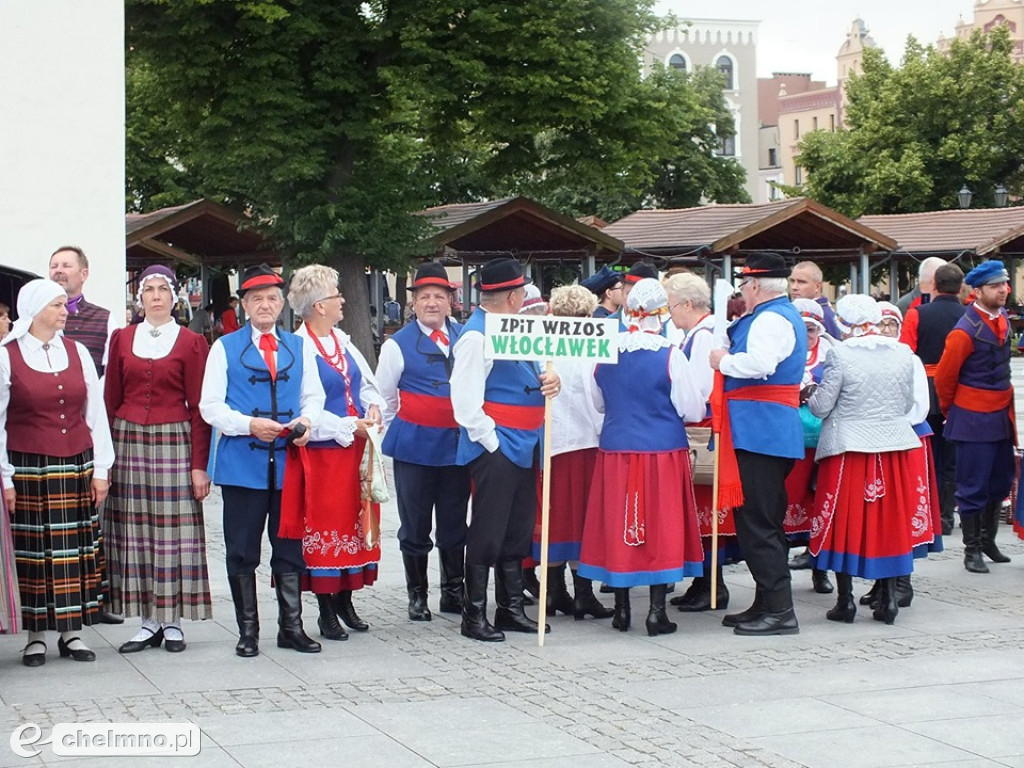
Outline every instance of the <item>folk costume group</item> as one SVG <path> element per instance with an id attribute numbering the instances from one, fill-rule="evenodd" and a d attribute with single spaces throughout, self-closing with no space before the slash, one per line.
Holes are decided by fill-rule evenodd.
<path id="1" fill-rule="evenodd" d="M 975 301 L 965 308 L 941 297 L 959 293 L 960 269 L 939 270 L 938 298 L 907 313 L 859 294 L 843 297 L 827 318 L 819 300 L 786 298 L 790 268 L 774 253 L 749 255 L 738 287 L 748 310 L 728 327 L 727 349 L 714 340 L 708 285 L 690 273 L 659 281 L 652 266 L 640 263 L 624 277 L 606 268 L 582 284 L 557 288 L 546 305 L 514 259 L 494 259 L 477 272 L 480 303 L 463 326 L 450 318 L 454 288 L 437 262 L 420 266 L 411 285 L 414 319 L 383 343 L 376 373 L 337 325 L 345 305 L 336 270 L 317 265 L 296 270 L 288 284 L 265 264 L 245 270 L 238 293 L 248 322 L 212 345 L 171 318 L 178 285 L 172 270 L 154 265 L 139 275 L 137 301 L 144 319 L 99 343 L 104 317 L 94 318 L 92 349 L 69 337 L 69 289 L 51 279 L 31 281 L 17 296 L 18 319 L 0 347 L 0 467 L 10 524 L 0 527 L 0 631 L 26 630 L 25 666 L 45 664 L 47 631 L 57 631 L 59 654 L 82 662 L 96 659 L 79 635 L 106 611 L 139 619 L 139 629 L 119 651 L 186 650 L 182 621 L 211 618 L 203 503 L 213 483 L 221 487 L 226 568 L 238 627 L 237 655 L 250 658 L 261 651 L 256 569 L 266 534 L 278 613 L 277 646 L 311 654 L 322 649 L 303 629 L 302 592 L 316 595 L 320 637 L 337 641 L 370 628 L 354 609 L 352 593 L 375 583 L 380 559 L 379 507 L 369 490 L 377 450 L 392 458 L 410 621 L 430 621 L 428 553 L 438 547 L 440 612 L 461 615 L 461 635 L 486 643 L 541 629 L 525 610 L 523 561 L 538 560 L 544 401 L 552 399 L 552 438 L 548 613 L 607 619 L 623 633 L 631 628 L 630 589 L 648 587 L 647 633 L 674 633 L 665 602 L 669 586 L 693 576 L 693 584 L 672 603 L 685 612 L 710 610 L 712 579 L 718 609 L 729 603 L 720 563 L 744 559 L 757 587 L 751 607 L 722 619 L 738 635 L 797 634 L 787 550 L 796 541 L 808 546 L 818 591 L 832 591 L 827 572 L 835 572 L 838 600 L 827 619 L 854 622 L 853 576 L 876 581 L 861 603 L 890 625 L 912 598 L 913 560 L 942 547 L 943 501 L 954 498 L 962 523 L 967 571 L 988 572 L 981 555 L 1005 563 L 994 541 L 1001 507 L 1013 484 L 1015 431 L 1009 369 L 1008 277 L 1001 262 L 988 261 L 966 275 Z M 618 364 L 559 363 L 546 373 L 534 362 L 493 360 L 486 354 L 485 315 L 545 311 L 565 317 L 617 317 Z M 720 497 L 693 474 L 696 447 L 717 454 Z M 279 327 L 285 292 L 301 324 L 293 334 Z M 594 580 L 615 593 L 612 610 L 594 596 Z M 711 571 L 712 517 L 719 532 L 718 572 Z M 488 611 L 488 587 L 493 569 L 495 610 Z M 565 565 L 572 573 L 573 595 L 566 590 Z M 1017 509 L 1018 531 L 1024 538 L 1024 511 Z M 834 320 L 842 338 L 826 332 Z"/>

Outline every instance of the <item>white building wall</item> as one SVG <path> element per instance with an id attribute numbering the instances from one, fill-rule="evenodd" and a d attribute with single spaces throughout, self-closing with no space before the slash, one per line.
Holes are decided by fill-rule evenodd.
<path id="1" fill-rule="evenodd" d="M 123 0 L 3 0 L 0 4 L 0 103 L 3 111 L 0 136 L 0 263 L 45 276 L 50 253 L 62 244 L 81 245 L 90 260 L 90 275 L 85 292 L 91 302 L 120 310 L 114 315 L 123 321 L 125 266 L 124 184 L 124 15 Z"/>

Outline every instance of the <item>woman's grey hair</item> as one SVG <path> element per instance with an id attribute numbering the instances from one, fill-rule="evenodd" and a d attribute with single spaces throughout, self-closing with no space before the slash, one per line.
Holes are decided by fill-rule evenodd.
<path id="1" fill-rule="evenodd" d="M 777 278 L 773 277 L 769 278 L 762 277 L 757 279 L 763 292 L 778 295 L 786 294 L 788 290 L 788 282 L 787 278 Z"/>
<path id="2" fill-rule="evenodd" d="M 338 292 L 339 284 L 339 274 L 335 269 L 321 265 L 309 265 L 298 270 L 291 276 L 287 300 L 293 311 L 301 317 L 306 318 L 312 313 L 314 304 Z"/>
<path id="3" fill-rule="evenodd" d="M 711 293 L 707 282 L 702 278 L 690 272 L 681 272 L 668 277 L 663 284 L 669 299 L 669 304 L 682 303 L 689 300 L 695 308 L 710 308 L 711 302 Z"/>
<path id="4" fill-rule="evenodd" d="M 554 288 L 551 293 L 549 302 L 551 314 L 566 317 L 588 317 L 592 315 L 598 304 L 597 296 L 587 288 L 577 284 Z"/>

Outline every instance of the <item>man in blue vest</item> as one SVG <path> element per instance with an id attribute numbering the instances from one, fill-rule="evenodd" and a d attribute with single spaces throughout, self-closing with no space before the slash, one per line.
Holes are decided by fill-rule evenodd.
<path id="1" fill-rule="evenodd" d="M 430 621 L 432 617 L 428 604 L 428 555 L 433 546 L 430 536 L 434 514 L 441 575 L 440 612 L 460 614 L 462 610 L 464 581 L 464 556 L 470 483 L 468 467 L 455 464 L 459 432 L 452 408 L 449 382 L 454 362 L 452 350 L 463 327 L 449 319 L 454 289 L 442 264 L 430 261 L 417 269 L 412 286 L 414 319 L 383 343 L 375 378 L 387 405 L 384 422 L 389 426 L 382 445 L 383 453 L 394 459 L 394 478 L 400 523 L 398 538 L 406 574 L 409 618 L 414 621 Z"/>
<path id="2" fill-rule="evenodd" d="M 745 260 L 740 287 L 749 312 L 729 326 L 730 351 L 712 350 L 709 363 L 725 376 L 726 417 L 730 434 L 723 428 L 722 450 L 734 448 L 744 503 L 734 511 L 738 542 L 756 584 L 755 601 L 749 610 L 725 616 L 723 623 L 740 635 L 798 634 L 799 627 L 793 607 L 786 541 L 783 526 L 787 505 L 785 480 L 796 459 L 804 456 L 803 432 L 798 411 L 800 391 L 807 351 L 807 335 L 802 318 L 786 296 L 790 271 L 781 257 L 770 253 L 753 253 Z"/>
<path id="3" fill-rule="evenodd" d="M 279 607 L 278 646 L 308 653 L 320 652 L 320 645 L 304 634 L 301 617 L 301 577 L 305 569 L 301 540 L 278 538 L 287 435 L 300 423 L 306 431 L 293 442 L 300 446 L 309 441 L 311 426 L 323 412 L 325 397 L 318 373 L 314 350 L 295 335 L 275 327 L 284 305 L 281 276 L 264 264 L 246 270 L 238 292 L 249 321 L 240 329 L 218 339 L 210 349 L 199 406 L 204 419 L 216 429 L 210 464 L 211 481 L 221 486 L 227 571 L 239 629 L 238 656 L 249 657 L 258 655 L 259 627 L 255 581 L 264 529 L 267 525 L 272 550 L 271 565 Z"/>
<path id="4" fill-rule="evenodd" d="M 506 258 L 490 261 L 479 270 L 480 305 L 468 320 L 453 351 L 456 360 L 451 377 L 451 400 L 460 431 L 456 463 L 469 467 L 473 484 L 473 512 L 467 536 L 462 635 L 473 639 L 492 642 L 505 640 L 503 631 L 536 632 L 539 626 L 524 613 L 522 560 L 530 554 L 537 507 L 536 474 L 542 439 L 545 397 L 556 396 L 561 386 L 557 374 L 541 374 L 536 363 L 485 358 L 485 315 L 489 313 L 516 315 L 524 302 L 526 280 L 516 260 Z M 489 569 L 495 567 L 496 609 L 494 626 L 488 620 L 486 598 Z"/>
<path id="5" fill-rule="evenodd" d="M 946 338 L 944 350 L 935 371 L 934 384 L 940 407 L 946 418 L 943 435 L 956 445 L 956 496 L 963 536 L 965 569 L 972 573 L 990 573 L 982 554 L 999 563 L 1008 562 L 1010 558 L 1002 554 L 995 543 L 1002 503 L 1010 493 L 1015 473 L 1014 447 L 1016 443 L 1016 433 L 1010 363 L 1011 350 L 1009 321 L 1005 306 L 1009 293 L 1009 276 L 1002 261 L 992 260 L 983 263 L 968 273 L 964 280 L 973 290 L 974 300 Z"/>

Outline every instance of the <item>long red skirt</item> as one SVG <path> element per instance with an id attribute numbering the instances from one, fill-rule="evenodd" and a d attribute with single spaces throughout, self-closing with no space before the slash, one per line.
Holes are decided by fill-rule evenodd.
<path id="1" fill-rule="evenodd" d="M 551 464 L 548 556 L 550 562 L 579 561 L 587 504 L 597 458 L 597 448 L 588 448 L 552 456 Z M 540 562 L 541 521 L 542 509 L 542 473 L 538 473 L 537 492 L 537 512 L 533 543 L 533 560 Z"/>
<path id="2" fill-rule="evenodd" d="M 785 482 L 788 504 L 783 526 L 785 533 L 790 539 L 806 542 L 811 528 L 811 521 L 815 506 L 815 494 L 812 488 L 812 480 L 816 464 L 814 448 L 807 448 L 803 459 L 796 461 Z"/>
<path id="3" fill-rule="evenodd" d="M 815 514 L 812 520 L 810 551 L 815 558 L 815 567 L 870 579 L 877 579 L 910 574 L 913 569 L 913 548 L 931 540 L 931 512 L 927 499 L 928 486 L 923 462 L 910 451 L 896 451 L 878 454 L 846 453 L 824 459 L 819 464 Z"/>
<path id="4" fill-rule="evenodd" d="M 599 450 L 587 509 L 580 558 L 580 575 L 620 588 L 673 583 L 689 576 L 703 575 L 703 558 L 692 483 L 689 452 L 683 449 L 661 453 L 609 453 Z"/>
<path id="5" fill-rule="evenodd" d="M 942 552 L 944 548 L 943 544 L 941 522 L 941 510 L 939 501 L 938 486 L 933 454 L 930 439 L 924 436 L 921 440 L 922 447 L 910 451 L 914 474 L 920 473 L 925 479 L 927 487 L 923 492 L 923 497 L 929 508 L 929 525 L 927 530 L 921 529 L 914 551 L 914 558 L 922 558 L 933 552 Z"/>

